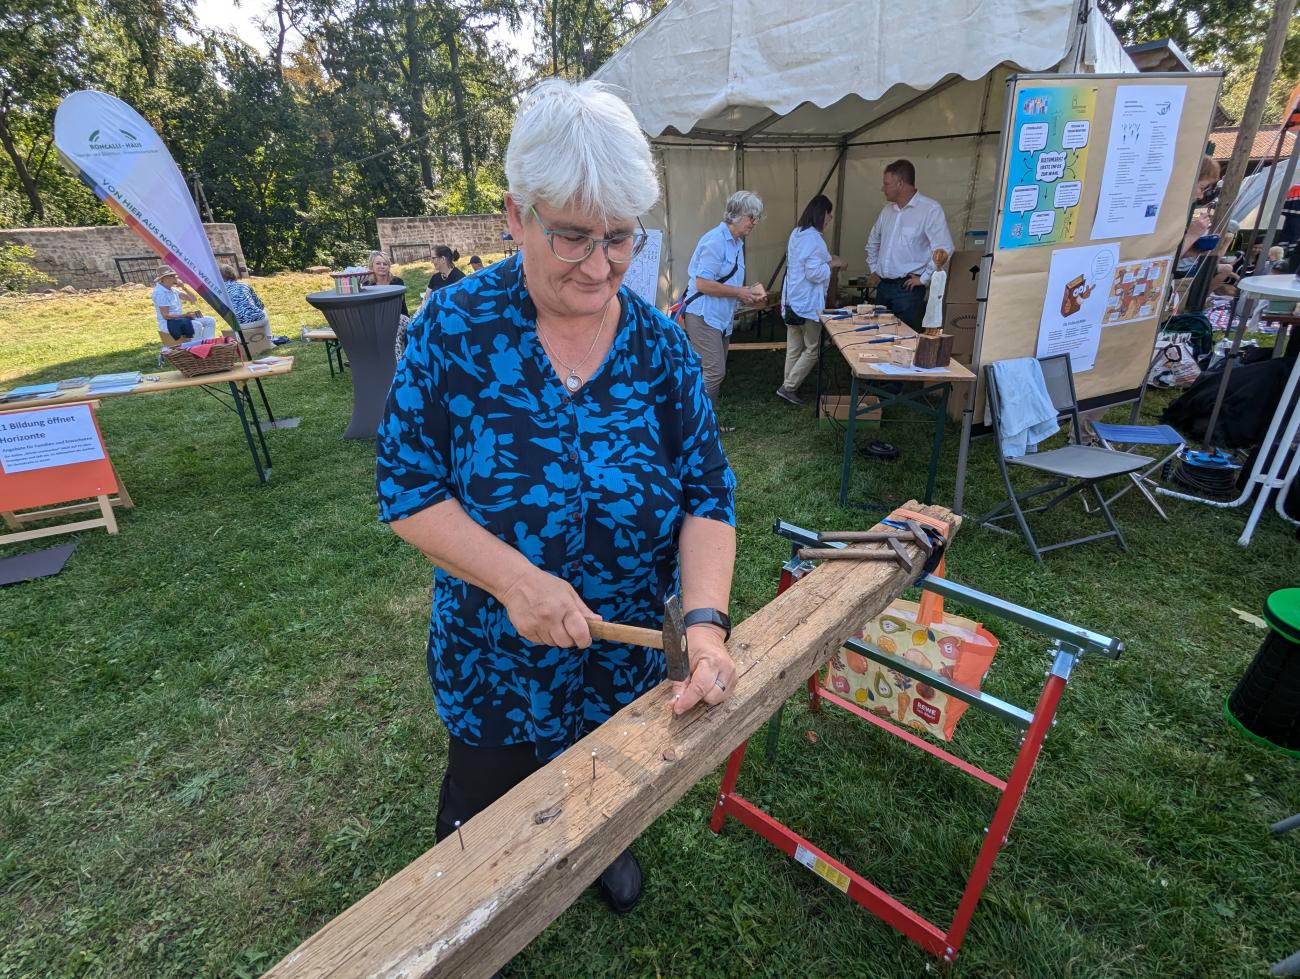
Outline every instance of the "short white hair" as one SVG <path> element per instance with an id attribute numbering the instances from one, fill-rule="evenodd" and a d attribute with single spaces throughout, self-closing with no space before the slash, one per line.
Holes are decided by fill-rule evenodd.
<path id="1" fill-rule="evenodd" d="M 724 223 L 733 224 L 746 217 L 750 217 L 757 221 L 762 218 L 764 211 L 763 203 L 757 195 L 748 191 L 742 190 L 736 192 L 730 196 L 726 203 L 724 211 Z"/>
<path id="2" fill-rule="evenodd" d="M 636 218 L 650 209 L 660 197 L 660 186 L 649 144 L 627 105 L 601 83 L 589 81 L 574 83 L 552 78 L 533 87 L 517 111 L 505 158 L 505 171 L 510 195 L 526 218 L 528 209 L 539 202 L 561 209 L 574 208 L 592 213 L 606 223 Z"/>

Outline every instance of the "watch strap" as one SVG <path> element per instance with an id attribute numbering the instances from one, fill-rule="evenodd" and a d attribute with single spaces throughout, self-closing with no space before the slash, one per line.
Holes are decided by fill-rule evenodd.
<path id="1" fill-rule="evenodd" d="M 731 633 L 731 619 L 726 613 L 714 608 L 697 608 L 686 612 L 683 617 L 683 624 L 686 628 L 698 624 L 712 624 L 724 629 L 724 641 L 729 640 Z"/>

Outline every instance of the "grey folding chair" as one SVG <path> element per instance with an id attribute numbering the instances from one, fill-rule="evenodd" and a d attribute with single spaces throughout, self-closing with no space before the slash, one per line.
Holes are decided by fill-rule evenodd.
<path id="1" fill-rule="evenodd" d="M 1122 550 L 1128 549 L 1098 484 L 1107 479 L 1132 473 L 1151 465 L 1154 460 L 1146 456 L 1094 446 L 1081 444 L 1080 422 L 1068 353 L 1039 359 L 1049 399 L 1059 415 L 1068 415 L 1074 444 L 1017 457 L 1004 457 L 1001 444 L 1001 402 L 994 363 L 985 368 L 986 391 L 993 427 L 994 452 L 1007 494 L 1005 502 L 976 520 L 980 525 L 997 532 L 1014 535 L 1015 531 L 997 522 L 1014 518 L 1036 561 L 1041 562 L 1043 553 L 1068 546 L 1114 537 Z M 1027 514 L 1048 512 L 1073 495 L 1091 490 L 1108 529 L 1104 532 L 1044 546 L 1038 544 L 1026 518 Z M 1038 471 L 1051 477 L 1050 481 L 1023 492 L 1017 492 L 1010 475 L 1012 466 Z M 1047 493 L 1056 493 L 1045 503 L 1027 508 L 1022 503 Z"/>

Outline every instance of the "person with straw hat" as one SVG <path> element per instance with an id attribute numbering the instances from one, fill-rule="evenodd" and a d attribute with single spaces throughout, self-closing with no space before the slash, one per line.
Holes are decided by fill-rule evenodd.
<path id="1" fill-rule="evenodd" d="M 182 284 L 176 272 L 171 267 L 163 266 L 157 272 L 151 296 L 157 319 L 159 332 L 165 346 L 183 340 L 197 339 L 204 340 L 215 337 L 216 322 L 213 317 L 201 315 L 197 308 L 187 311 L 182 308 L 182 300 L 196 304 L 199 299 Z"/>

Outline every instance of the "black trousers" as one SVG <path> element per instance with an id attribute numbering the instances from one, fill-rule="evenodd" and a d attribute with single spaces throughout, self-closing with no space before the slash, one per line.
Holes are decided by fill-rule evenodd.
<path id="1" fill-rule="evenodd" d="M 436 840 L 440 841 L 455 832 L 455 822 L 465 823 L 545 764 L 537 759 L 534 745 L 530 743 L 493 747 L 475 747 L 450 736 L 447 770 L 441 787 L 436 824 Z"/>

